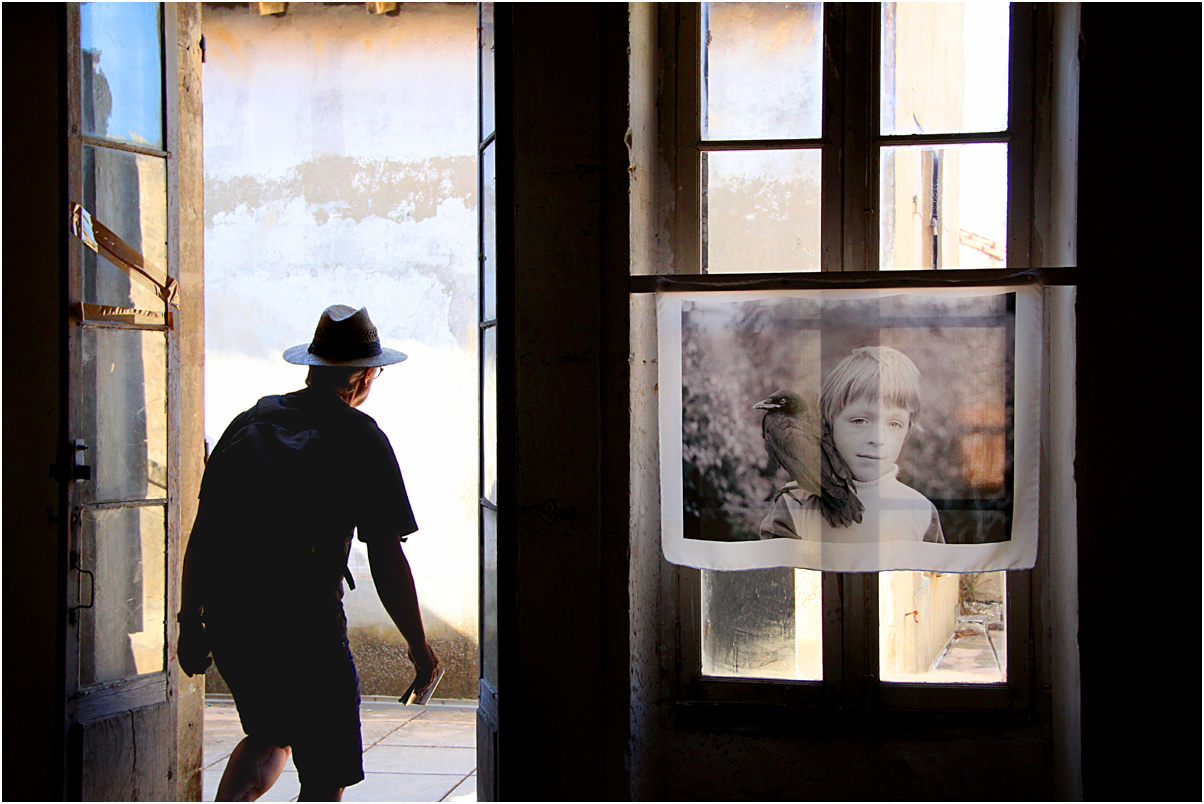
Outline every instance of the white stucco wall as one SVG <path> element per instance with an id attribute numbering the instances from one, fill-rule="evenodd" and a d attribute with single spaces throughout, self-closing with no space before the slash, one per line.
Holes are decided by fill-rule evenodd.
<path id="1" fill-rule="evenodd" d="M 281 16 L 257 16 L 246 7 L 203 6 L 207 58 L 203 68 L 206 314 L 205 433 L 212 446 L 232 417 L 263 395 L 301 388 L 306 369 L 282 362 L 284 348 L 309 341 L 321 311 L 332 302 L 367 307 L 385 345 L 406 352 L 410 359 L 385 371 L 362 410 L 375 418 L 393 444 L 421 530 L 404 547 L 415 573 L 431 643 L 455 666 L 439 692 L 475 697 L 477 620 L 477 413 L 476 10 L 473 4 L 403 4 L 397 16 L 368 14 L 363 4 L 336 6 L 300 3 Z M 351 564 L 358 588 L 344 598 L 353 637 L 373 634 L 389 643 L 371 648 L 387 664 L 397 660 L 402 642 L 377 599 L 363 552 L 353 551 Z M 365 694 L 391 694 L 392 675 L 385 690 L 372 689 L 371 657 L 360 659 Z"/>

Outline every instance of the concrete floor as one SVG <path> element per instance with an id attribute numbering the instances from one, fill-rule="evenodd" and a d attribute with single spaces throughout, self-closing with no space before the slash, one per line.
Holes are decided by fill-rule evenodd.
<path id="1" fill-rule="evenodd" d="M 449 801 L 476 802 L 475 702 L 439 702 L 424 706 L 403 706 L 390 702 L 365 701 L 361 708 L 362 733 L 365 780 L 345 790 L 343 801 L 411 801 L 428 802 Z M 203 801 L 213 801 L 227 758 L 244 735 L 233 702 L 227 698 L 208 697 L 205 706 Z M 299 794 L 299 780 L 291 757 L 280 778 L 260 801 L 294 801 Z"/>

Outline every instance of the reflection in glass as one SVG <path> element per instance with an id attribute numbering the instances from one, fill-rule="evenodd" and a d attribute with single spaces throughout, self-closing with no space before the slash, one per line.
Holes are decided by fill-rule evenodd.
<path id="1" fill-rule="evenodd" d="M 164 146 L 162 72 L 162 50 L 160 36 L 160 3 L 105 2 L 80 4 L 80 34 L 83 134 L 92 136 L 109 138 L 162 150 Z"/>
<path id="2" fill-rule="evenodd" d="M 482 226 L 481 236 L 482 240 L 481 248 L 485 259 L 481 267 L 483 284 L 482 313 L 483 320 L 491 320 L 496 318 L 496 297 L 497 257 L 496 238 L 496 143 L 491 143 L 482 154 L 482 181 L 483 187 L 481 204 Z"/>
<path id="3" fill-rule="evenodd" d="M 1008 3 L 988 2 L 964 3 L 909 3 L 882 3 L 881 128 L 882 134 L 960 133 L 1006 130 L 1008 123 L 1008 70 L 1009 14 Z"/>
<path id="4" fill-rule="evenodd" d="M 481 590 L 480 633 L 481 637 L 480 650 L 482 677 L 497 690 L 498 684 L 498 641 L 497 618 L 497 512 L 482 506 L 480 510 L 483 537 L 481 571 Z"/>
<path id="5" fill-rule="evenodd" d="M 480 62 L 480 131 L 479 135 L 481 142 L 494 131 L 495 124 L 494 120 L 495 62 L 495 38 L 494 3 L 485 2 L 478 4 L 482 44 L 478 51 Z"/>
<path id="6" fill-rule="evenodd" d="M 1003 683 L 1007 681 L 1006 572 L 954 574 L 901 571 L 879 574 L 879 645 L 880 677 L 883 681 L 922 683 Z"/>
<path id="7" fill-rule="evenodd" d="M 81 578 L 80 604 L 93 606 L 80 609 L 80 686 L 104 683 L 162 670 L 164 666 L 166 530 L 163 506 L 142 507 L 88 511 L 83 512 L 80 567 L 87 571 Z"/>
<path id="8" fill-rule="evenodd" d="M 159 158 L 108 149 L 85 146 L 83 150 L 84 207 L 102 224 L 142 255 L 145 262 L 165 273 L 167 266 L 167 163 Z M 89 248 L 84 247 L 83 300 L 94 303 L 163 312 L 164 304 L 152 287 L 141 280 L 137 280 Z"/>
<path id="9" fill-rule="evenodd" d="M 498 475 L 497 456 L 497 330 L 495 326 L 482 330 L 482 389 L 481 393 L 482 419 L 481 447 L 482 458 L 481 496 L 496 504 Z"/>
<path id="10" fill-rule="evenodd" d="M 880 202 L 880 265 L 883 270 L 921 270 L 945 268 L 1000 268 L 1006 266 L 1007 212 L 1007 145 L 999 143 L 955 145 L 891 147 L 882 148 Z"/>
<path id="11" fill-rule="evenodd" d="M 821 250 L 820 209 L 821 151 L 815 150 L 723 151 L 704 154 L 703 174 L 705 183 L 703 222 L 704 267 L 706 273 L 725 273 L 819 271 Z"/>
<path id="12" fill-rule="evenodd" d="M 84 329 L 81 334 L 81 370 L 84 387 L 95 389 L 95 393 L 84 394 L 80 404 L 79 431 L 88 448 L 85 461 L 92 466 L 92 479 L 76 484 L 84 501 L 151 499 L 167 497 L 167 475 L 166 336 L 163 332 L 113 329 Z"/>
<path id="13" fill-rule="evenodd" d="M 823 3 L 707 3 L 703 5 L 703 136 L 704 140 L 814 138 L 822 135 Z"/>
<path id="14" fill-rule="evenodd" d="M 822 635 L 821 572 L 789 568 L 774 568 L 739 572 L 702 571 L 702 673 L 707 676 L 807 680 L 822 680 Z"/>

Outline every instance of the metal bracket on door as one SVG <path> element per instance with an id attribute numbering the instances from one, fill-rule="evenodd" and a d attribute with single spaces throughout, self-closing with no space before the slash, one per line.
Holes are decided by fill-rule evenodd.
<path id="1" fill-rule="evenodd" d="M 576 520 L 578 514 L 575 506 L 561 507 L 554 498 L 549 498 L 541 504 L 523 506 L 520 510 L 524 512 L 533 511 L 539 515 L 549 526 L 559 520 L 566 521 Z"/>
<path id="2" fill-rule="evenodd" d="M 78 604 L 69 610 L 69 621 L 72 625 L 76 624 L 78 617 L 77 611 L 92 608 L 95 602 L 95 578 L 93 572 L 85 569 L 80 565 L 80 557 L 78 551 L 73 550 L 71 554 L 71 567 L 79 573 L 81 578 L 86 574 L 89 578 L 89 601 L 86 605 Z M 77 583 L 77 593 L 76 597 L 77 601 L 82 597 Z"/>

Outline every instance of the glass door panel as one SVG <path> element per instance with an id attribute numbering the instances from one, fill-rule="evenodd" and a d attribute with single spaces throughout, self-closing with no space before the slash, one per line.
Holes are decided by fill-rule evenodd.
<path id="1" fill-rule="evenodd" d="M 82 399 L 78 413 L 77 438 L 87 446 L 79 462 L 91 464 L 91 479 L 76 481 L 77 501 L 81 503 L 124 500 L 161 499 L 167 497 L 167 460 L 168 442 L 166 376 L 167 372 L 167 341 L 164 332 L 115 329 L 86 328 L 81 334 L 80 365 L 81 376 L 96 389 Z"/>
<path id="2" fill-rule="evenodd" d="M 80 33 L 82 129 L 84 134 L 164 150 L 163 99 L 162 83 L 163 59 L 159 33 L 162 20 L 162 7 L 155 3 L 102 2 L 80 4 Z"/>
<path id="3" fill-rule="evenodd" d="M 79 627 L 80 631 L 80 685 L 90 686 L 163 670 L 166 586 L 165 562 L 166 536 L 164 506 L 148 506 L 84 511 L 81 526 Z"/>
<path id="4" fill-rule="evenodd" d="M 83 146 L 83 206 L 94 218 L 142 255 L 144 262 L 163 272 L 167 263 L 167 162 L 161 158 L 101 147 Z M 85 248 L 84 255 L 83 300 L 90 303 L 163 312 L 164 303 L 153 287 L 129 274 L 90 248 Z"/>

